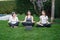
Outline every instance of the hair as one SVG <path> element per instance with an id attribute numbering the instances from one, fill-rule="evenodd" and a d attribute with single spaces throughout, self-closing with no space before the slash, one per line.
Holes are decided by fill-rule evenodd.
<path id="1" fill-rule="evenodd" d="M 44 10 L 43 9 L 41 13 L 44 12 L 46 16 L 46 11 Z"/>
<path id="2" fill-rule="evenodd" d="M 45 10 L 42 10 L 42 12 L 45 12 Z"/>
<path id="3" fill-rule="evenodd" d="M 12 17 L 14 13 L 15 14 L 17 13 L 13 12 L 12 12 Z"/>
<path id="4" fill-rule="evenodd" d="M 31 14 L 30 10 L 27 11 L 27 15 L 28 17 L 28 13 L 29 11 Z"/>

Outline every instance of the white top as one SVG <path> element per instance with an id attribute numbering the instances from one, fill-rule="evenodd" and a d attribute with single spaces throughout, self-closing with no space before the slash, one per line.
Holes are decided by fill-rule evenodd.
<path id="1" fill-rule="evenodd" d="M 14 24 L 19 21 L 18 18 L 18 17 L 13 18 L 12 16 L 10 17 L 8 22 Z"/>
<path id="2" fill-rule="evenodd" d="M 42 24 L 44 24 L 48 22 L 48 16 L 42 16 L 44 15 L 40 16 L 40 20 Z"/>

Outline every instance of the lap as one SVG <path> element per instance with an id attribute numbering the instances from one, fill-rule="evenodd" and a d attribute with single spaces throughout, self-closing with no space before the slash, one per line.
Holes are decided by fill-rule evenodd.
<path id="1" fill-rule="evenodd" d="M 19 22 L 14 23 L 16 24 L 8 23 L 11 27 L 13 25 L 14 26 L 18 26 L 19 24 Z"/>
<path id="2" fill-rule="evenodd" d="M 50 24 L 37 24 L 37 26 L 41 26 L 42 28 L 42 26 L 49 27 L 52 25 Z"/>
<path id="3" fill-rule="evenodd" d="M 33 26 L 35 24 L 32 22 L 23 22 L 21 23 L 25 26 Z"/>

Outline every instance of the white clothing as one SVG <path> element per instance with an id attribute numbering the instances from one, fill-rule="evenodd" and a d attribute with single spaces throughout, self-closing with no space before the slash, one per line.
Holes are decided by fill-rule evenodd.
<path id="1" fill-rule="evenodd" d="M 10 17 L 8 22 L 14 24 L 19 21 L 18 18 L 18 17 L 13 18 L 12 16 Z"/>
<path id="2" fill-rule="evenodd" d="M 42 24 L 46 24 L 48 21 L 48 16 L 42 16 L 44 15 L 40 16 L 40 20 Z"/>

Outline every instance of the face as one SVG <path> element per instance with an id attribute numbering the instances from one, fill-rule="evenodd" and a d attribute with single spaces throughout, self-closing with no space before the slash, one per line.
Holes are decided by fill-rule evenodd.
<path id="1" fill-rule="evenodd" d="M 14 12 L 13 17 L 16 17 L 16 14 Z"/>
<path id="2" fill-rule="evenodd" d="M 42 11 L 42 15 L 45 15 L 45 13 L 46 12 Z"/>
<path id="3" fill-rule="evenodd" d="M 28 11 L 28 15 L 31 15 L 31 13 L 32 12 Z"/>

